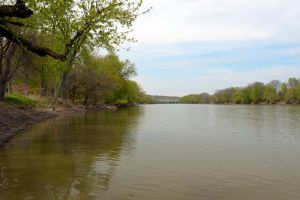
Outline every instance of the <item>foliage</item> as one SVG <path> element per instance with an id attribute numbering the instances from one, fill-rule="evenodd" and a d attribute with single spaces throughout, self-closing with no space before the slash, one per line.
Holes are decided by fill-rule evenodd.
<path id="1" fill-rule="evenodd" d="M 0 24 L 1 28 L 5 29 L 8 33 L 1 33 L 1 52 L 6 42 L 12 42 L 22 48 L 30 62 L 23 64 L 23 70 L 26 71 L 25 76 L 21 73 L 8 65 L 10 73 L 5 77 L 0 76 L 0 101 L 3 99 L 8 83 L 22 80 L 29 84 L 33 90 L 39 88 L 42 95 L 48 90 L 51 95 L 55 96 L 55 102 L 59 91 L 61 90 L 63 98 L 67 98 L 66 84 L 70 73 L 76 74 L 74 66 L 74 63 L 79 62 L 78 58 L 84 59 L 85 53 L 92 55 L 96 50 L 103 49 L 113 52 L 125 42 L 129 42 L 136 41 L 129 35 L 132 26 L 138 16 L 147 12 L 140 12 L 140 8 L 143 2 L 142 0 L 87 0 L 83 1 L 65 0 L 35 0 L 13 1 L 8 0 L 3 2 L 3 7 L 17 3 L 11 7 L 26 9 L 31 12 L 25 18 L 21 17 L 17 17 L 5 18 L 5 24 Z M 90 81 L 85 82 L 85 93 L 96 98 L 95 87 L 106 87 L 101 81 L 107 82 L 106 79 L 114 80 L 119 78 L 128 80 L 132 74 L 135 73 L 135 65 L 127 60 L 118 63 L 106 62 L 105 68 L 109 68 L 112 66 L 118 68 L 115 64 L 120 64 L 121 66 L 116 74 L 101 74 L 93 75 L 93 70 L 88 63 L 84 65 L 89 67 L 82 71 L 81 76 L 89 77 L 99 84 L 92 85 Z M 48 55 L 54 58 L 65 62 L 59 62 L 51 60 L 47 58 L 42 59 L 30 54 L 27 50 L 31 51 L 42 57 Z M 18 59 L 10 53 L 7 53 L 11 63 Z M 113 54 L 105 58 L 111 59 L 116 61 Z M 37 82 L 29 81 L 29 73 L 31 78 Z M 10 26 L 3 26 L 8 23 Z M 17 72 L 19 76 L 13 74 Z M 51 91 L 47 89 L 51 87 Z"/>
<path id="2" fill-rule="evenodd" d="M 277 94 L 276 89 L 270 82 L 269 84 L 265 85 L 263 97 L 263 101 L 264 101 L 269 104 L 273 104 L 277 102 L 280 99 L 278 95 L 277 96 L 278 92 Z"/>
<path id="3" fill-rule="evenodd" d="M 137 103 L 146 104 L 155 104 L 156 102 L 154 98 L 152 98 L 154 97 L 150 95 L 146 95 L 142 90 L 140 93 L 140 95 L 139 102 Z"/>
<path id="4" fill-rule="evenodd" d="M 144 99 L 146 95 L 142 91 L 138 84 L 130 79 L 137 74 L 136 69 L 134 64 L 127 60 L 123 61 L 114 53 L 110 53 L 104 56 L 97 56 L 88 48 L 82 48 L 70 70 L 68 75 L 69 77 L 67 83 L 67 97 L 75 103 L 81 103 L 86 105 L 91 104 L 103 103 L 118 104 L 137 103 Z M 61 74 L 64 70 L 63 65 L 59 62 L 49 58 L 42 58 L 34 54 L 24 50 L 17 69 L 13 77 L 9 82 L 10 88 L 14 89 L 18 85 L 26 85 L 29 89 L 29 94 L 33 94 L 43 96 L 48 96 L 54 99 L 60 84 Z"/>
<path id="5" fill-rule="evenodd" d="M 37 101 L 32 99 L 28 97 L 17 94 L 10 94 L 5 97 L 4 102 L 5 102 L 12 105 L 21 106 L 30 106 L 34 107 L 38 105 L 38 102 Z"/>
<path id="6" fill-rule="evenodd" d="M 264 90 L 264 84 L 260 82 L 256 82 L 251 85 L 250 84 L 251 92 L 251 99 L 252 103 L 256 104 L 262 101 Z"/>
<path id="7" fill-rule="evenodd" d="M 181 98 L 180 98 L 179 102 L 182 103 L 200 104 L 206 104 L 210 103 L 210 95 L 207 93 L 203 93 L 198 95 L 197 94 L 193 94 L 185 96 Z"/>
<path id="8" fill-rule="evenodd" d="M 118 104 L 123 104 L 139 102 L 139 100 L 141 97 L 141 90 L 137 83 L 129 79 L 136 74 L 136 69 L 134 65 L 128 61 L 122 61 L 114 54 L 109 54 L 103 57 L 99 57 L 91 55 L 86 51 L 82 58 L 82 62 L 77 64 L 77 65 L 73 71 L 70 74 L 68 86 L 70 97 L 74 102 L 76 99 L 83 102 L 85 104 L 107 103 Z"/>
<path id="9" fill-rule="evenodd" d="M 182 103 L 205 103 L 228 104 L 260 104 L 258 103 L 272 104 L 280 102 L 289 104 L 300 103 L 300 79 L 294 78 L 290 78 L 287 83 L 282 83 L 278 80 L 274 80 L 266 84 L 259 82 L 255 82 L 245 87 L 238 88 L 234 87 L 218 90 L 212 95 L 211 95 L 205 99 L 210 99 L 210 101 L 203 101 L 203 97 L 200 95 L 188 95 L 181 98 L 180 101 Z"/>
<path id="10" fill-rule="evenodd" d="M 124 80 L 120 86 L 115 92 L 111 100 L 113 101 L 111 102 L 123 102 L 132 103 L 137 102 L 139 101 L 140 89 L 138 85 L 135 81 L 128 80 Z"/>

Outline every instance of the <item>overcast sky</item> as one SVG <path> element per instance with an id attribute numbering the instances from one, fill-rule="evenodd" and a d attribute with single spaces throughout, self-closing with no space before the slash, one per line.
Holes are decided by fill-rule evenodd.
<path id="1" fill-rule="evenodd" d="M 242 86 L 255 81 L 267 82 L 274 79 L 285 81 L 290 77 L 300 77 L 300 0 L 145 0 L 144 7 L 153 7 L 151 12 L 139 18 L 134 27 L 133 35 L 139 42 L 125 46 L 132 48 L 129 52 L 121 51 L 121 57 L 129 59 L 137 65 L 139 75 L 135 78 L 148 94 L 169 95 L 176 95 L 181 96 L 186 94 L 206 92 L 212 93 L 217 89 L 221 89 L 230 86 Z"/>

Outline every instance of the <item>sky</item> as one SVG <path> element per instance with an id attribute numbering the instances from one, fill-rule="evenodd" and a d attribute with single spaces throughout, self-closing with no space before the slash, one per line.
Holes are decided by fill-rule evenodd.
<path id="1" fill-rule="evenodd" d="M 152 6 L 150 13 L 140 16 L 134 26 L 131 34 L 137 39 L 137 43 L 126 44 L 126 47 L 130 47 L 130 51 L 121 50 L 120 55 L 123 59 L 128 59 L 137 65 L 138 76 L 134 78 L 147 94 L 158 95 L 180 96 L 205 92 L 213 93 L 218 89 L 234 86 L 244 86 L 255 81 L 268 82 L 275 79 L 285 81 L 290 77 L 300 77 L 300 0 L 144 0 L 143 10 Z"/>

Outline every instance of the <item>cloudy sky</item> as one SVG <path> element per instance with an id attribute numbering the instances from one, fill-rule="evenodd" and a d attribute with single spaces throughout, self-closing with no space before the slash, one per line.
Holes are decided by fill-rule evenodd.
<path id="1" fill-rule="evenodd" d="M 300 0 L 145 0 L 144 7 L 153 7 L 151 12 L 139 18 L 134 27 L 133 35 L 137 39 L 138 43 L 127 45 L 132 50 L 120 52 L 122 58 L 127 58 L 136 63 L 139 75 L 135 78 L 148 94 L 169 95 L 176 95 L 181 96 L 186 94 L 206 92 L 212 93 L 216 90 L 230 86 L 242 86 L 255 81 L 267 82 L 274 79 L 285 81 L 290 77 L 300 77 Z"/>

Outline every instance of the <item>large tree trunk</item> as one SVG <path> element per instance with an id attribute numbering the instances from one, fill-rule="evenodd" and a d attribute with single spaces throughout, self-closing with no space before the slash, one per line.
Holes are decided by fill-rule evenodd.
<path id="1" fill-rule="evenodd" d="M 64 72 L 62 78 L 62 88 L 61 86 L 62 90 L 62 94 L 63 104 L 66 105 L 67 103 L 68 98 L 67 83 L 67 79 L 68 75 L 67 72 Z"/>
<path id="2" fill-rule="evenodd" d="M 12 80 L 10 80 L 9 82 L 8 80 L 7 91 L 8 93 L 12 93 L 13 92 L 12 89 Z"/>
<path id="3" fill-rule="evenodd" d="M 7 82 L 5 81 L 0 81 L 0 102 L 3 102 L 4 100 L 6 89 Z"/>
<path id="4" fill-rule="evenodd" d="M 40 95 L 41 97 L 45 95 L 47 89 L 46 88 L 46 82 L 44 77 L 44 73 L 42 71 L 41 75 L 40 90 Z"/>
<path id="5" fill-rule="evenodd" d="M 67 82 L 68 74 L 71 68 L 76 57 L 77 51 L 73 50 L 68 61 L 67 66 L 67 70 L 63 73 L 61 83 L 59 89 L 60 90 L 62 91 L 63 104 L 67 105 L 67 100 L 68 96 L 67 91 Z M 52 106 L 53 110 L 55 110 L 55 106 L 58 98 L 58 90 L 55 95 L 55 97 Z"/>
<path id="6" fill-rule="evenodd" d="M 3 47 L 1 44 L 1 49 L 0 54 L 3 54 L 1 55 L 0 66 L 0 101 L 3 101 L 5 96 L 7 83 L 10 82 L 14 73 L 17 68 L 13 68 L 13 57 L 15 56 L 17 48 L 16 44 L 9 42 L 6 50 L 4 51 L 3 52 Z"/>
<path id="7" fill-rule="evenodd" d="M 76 50 L 72 50 L 72 52 L 70 56 L 69 60 L 67 64 L 67 69 L 63 74 L 62 80 L 62 84 L 61 89 L 62 87 L 62 93 L 63 103 L 66 104 L 67 104 L 68 95 L 67 86 L 67 82 L 69 71 L 70 71 L 74 61 L 76 57 L 77 52 Z"/>
<path id="8" fill-rule="evenodd" d="M 70 97 L 72 101 L 73 104 L 75 101 L 75 97 L 77 92 L 77 88 L 75 87 L 73 87 L 70 92 Z"/>
<path id="9" fill-rule="evenodd" d="M 25 91 L 24 89 L 24 95 L 28 96 L 29 94 L 29 87 L 28 89 L 29 85 L 29 76 L 28 69 L 28 65 L 25 65 L 25 89 L 24 87 Z"/>
<path id="10" fill-rule="evenodd" d="M 84 98 L 84 103 L 83 103 L 86 107 L 88 104 L 88 102 L 89 96 L 86 94 Z"/>

